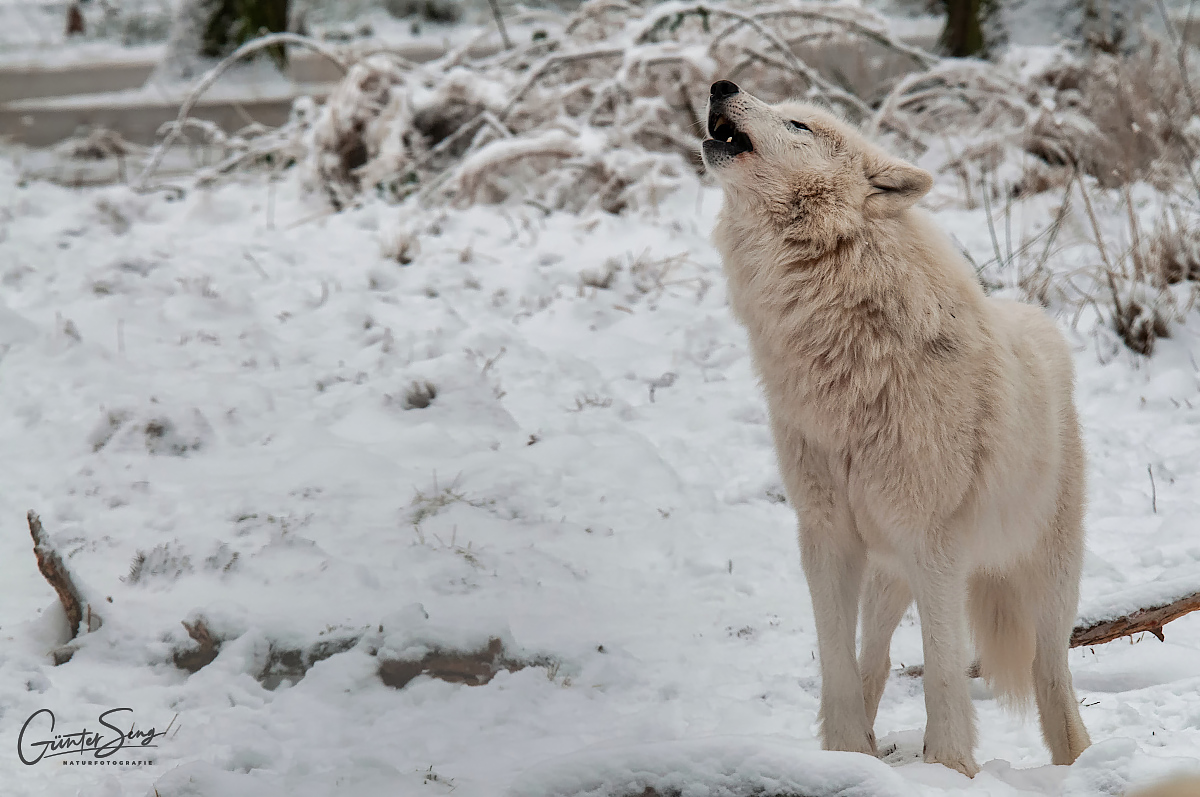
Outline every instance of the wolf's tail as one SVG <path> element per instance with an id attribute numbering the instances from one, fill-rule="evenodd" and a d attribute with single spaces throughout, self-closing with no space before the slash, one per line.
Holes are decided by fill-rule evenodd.
<path id="1" fill-rule="evenodd" d="M 1025 597 L 1011 580 L 989 575 L 977 575 L 971 579 L 968 589 L 968 614 L 980 667 L 980 674 L 990 686 L 997 700 L 1007 707 L 1020 711 L 1026 710 L 1034 693 L 1033 666 L 1036 650 L 1036 607 L 1028 606 Z"/>

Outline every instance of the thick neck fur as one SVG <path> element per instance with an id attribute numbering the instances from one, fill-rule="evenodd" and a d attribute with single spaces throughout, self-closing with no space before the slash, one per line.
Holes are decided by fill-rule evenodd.
<path id="1" fill-rule="evenodd" d="M 945 328 L 977 314 L 955 312 L 974 301 L 960 280 L 913 265 L 940 260 L 902 232 L 903 227 L 926 225 L 918 211 L 907 210 L 894 218 L 874 221 L 845 237 L 835 237 L 815 253 L 811 242 L 788 241 L 773 221 L 755 213 L 731 212 L 728 195 L 714 237 L 725 261 L 733 310 L 748 329 L 753 356 L 772 405 L 783 400 L 794 408 L 803 405 L 813 425 L 828 427 L 831 423 L 849 434 L 852 418 L 866 408 L 888 403 L 888 392 L 903 386 L 925 357 L 946 355 L 942 348 L 957 336 L 943 334 Z"/>

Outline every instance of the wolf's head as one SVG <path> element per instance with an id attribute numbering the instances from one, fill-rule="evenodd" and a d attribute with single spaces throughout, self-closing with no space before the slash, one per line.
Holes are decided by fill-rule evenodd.
<path id="1" fill-rule="evenodd" d="M 929 173 L 886 154 L 846 123 L 827 112 L 807 104 L 792 102 L 770 105 L 739 89 L 735 83 L 723 80 L 712 85 L 708 109 L 708 136 L 703 143 L 703 160 L 724 188 L 727 204 L 750 205 L 745 210 L 759 212 L 785 228 L 789 238 L 807 243 L 817 253 L 836 244 L 839 239 L 852 237 L 870 221 L 898 215 L 928 192 L 933 182 Z"/>

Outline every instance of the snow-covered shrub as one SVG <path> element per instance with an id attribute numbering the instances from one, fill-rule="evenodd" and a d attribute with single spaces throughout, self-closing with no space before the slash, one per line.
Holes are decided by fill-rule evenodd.
<path id="1" fill-rule="evenodd" d="M 1175 319 L 1176 311 L 1169 293 L 1144 281 L 1114 280 L 1110 281 L 1111 289 L 1111 322 L 1114 330 L 1125 344 L 1135 353 L 1148 356 L 1153 353 L 1156 341 L 1160 338 L 1170 337 L 1170 322 Z"/>
<path id="2" fill-rule="evenodd" d="M 376 55 L 354 64 L 345 78 L 328 98 L 313 127 L 306 166 L 314 188 L 318 187 L 324 191 L 331 205 L 340 210 L 361 188 L 360 169 L 369 161 L 373 149 L 376 154 L 382 149 L 387 121 L 380 118 L 391 103 L 391 88 L 403 80 L 403 72 L 392 60 L 383 55 Z"/>
<path id="3" fill-rule="evenodd" d="M 1145 235 L 1131 194 L 1127 188 L 1122 193 L 1127 222 L 1126 228 L 1116 231 L 1132 243 L 1122 252 L 1111 249 L 1112 235 L 1106 235 L 1098 221 L 1087 186 L 1080 180 L 1080 191 L 1094 238 L 1094 243 L 1103 265 L 1094 270 L 1093 277 L 1101 286 L 1097 306 L 1117 336 L 1131 351 L 1144 356 L 1152 355 L 1158 338 L 1170 337 L 1172 322 L 1183 321 L 1182 314 L 1194 303 L 1196 294 L 1194 284 L 1184 289 L 1191 294 L 1182 308 L 1178 292 L 1172 287 L 1170 267 L 1176 253 L 1186 256 L 1185 241 L 1174 241 L 1177 235 L 1165 218 L 1151 235 Z"/>
<path id="4" fill-rule="evenodd" d="M 1036 78 L 1034 88 L 1046 109 L 1039 113 L 1029 129 L 1024 148 L 1052 165 L 1076 166 L 1109 188 L 1141 179 L 1151 181 L 1164 189 L 1181 176 L 1194 154 L 1200 138 L 1191 124 L 1195 111 L 1187 89 L 1188 78 L 1168 48 L 1161 41 L 1151 40 L 1149 47 L 1127 57 L 1100 54 L 1083 61 L 1057 65 Z"/>
<path id="5" fill-rule="evenodd" d="M 1185 282 L 1200 283 L 1200 220 L 1186 218 L 1175 208 L 1173 213 L 1165 213 L 1152 234 L 1147 249 L 1148 268 L 1160 284 L 1173 285 Z"/>
<path id="6" fill-rule="evenodd" d="M 892 38 L 882 17 L 855 6 L 786 0 L 778 5 L 757 6 L 741 2 L 710 4 L 675 2 L 644 7 L 605 0 L 591 0 L 569 15 L 547 10 L 511 18 L 512 28 L 528 38 L 509 49 L 479 39 L 427 64 L 414 64 L 384 49 L 361 56 L 316 115 L 302 114 L 270 141 L 304 141 L 303 169 L 309 185 L 337 210 L 372 194 L 399 201 L 419 192 L 423 203 L 459 204 L 523 201 L 548 209 L 618 211 L 654 205 L 690 171 L 698 172 L 704 92 L 719 74 L 753 83 L 757 95 L 776 100 L 803 94 L 862 121 L 872 114 L 867 102 L 797 55 L 797 48 L 864 44 L 901 59 L 908 69 L 929 66 L 938 59 Z M 875 82 L 877 86 L 895 77 L 881 68 Z"/>
<path id="7" fill-rule="evenodd" d="M 332 97 L 316 126 L 308 168 L 313 180 L 338 208 L 357 192 L 374 190 L 397 200 L 412 194 L 462 205 L 519 198 L 552 209 L 598 208 L 612 212 L 652 204 L 689 169 L 698 169 L 697 144 L 704 123 L 695 88 L 704 87 L 718 74 L 739 73 L 766 96 L 794 95 L 798 78 L 807 84 L 809 94 L 863 117 L 869 111 L 862 100 L 841 89 L 795 57 L 788 40 L 864 36 L 904 49 L 889 38 L 881 19 L 857 9 L 796 2 L 760 9 L 738 5 L 666 4 L 645 9 L 601 0 L 592 0 L 570 16 L 542 14 L 530 41 L 512 50 L 473 59 L 461 50 L 420 68 L 379 54 L 357 65 Z M 933 59 L 915 50 L 913 59 Z"/>
<path id="8" fill-rule="evenodd" d="M 899 81 L 875 113 L 872 126 L 878 132 L 897 131 L 896 143 L 921 152 L 931 136 L 944 136 L 948 130 L 969 143 L 956 158 L 963 163 L 946 165 L 961 173 L 965 166 L 996 173 L 1004 164 L 1024 174 L 1008 181 L 1022 184 L 1018 192 L 1027 195 L 1063 185 L 1065 173 L 1079 171 L 1096 179 L 1102 187 L 1113 188 L 1144 179 L 1163 191 L 1187 176 L 1200 143 L 1195 104 L 1189 92 L 1190 72 L 1166 43 L 1150 38 L 1147 47 L 1128 55 L 1096 54 L 1084 57 L 1063 53 L 1049 66 L 1026 77 L 1014 66 L 967 60 L 945 60 L 928 71 L 915 73 Z M 1031 155 L 1044 165 L 1031 168 L 1021 153 Z M 997 147 L 1005 150 L 1003 157 L 996 159 Z"/>
<path id="9" fill-rule="evenodd" d="M 1144 23 L 1156 23 L 1158 15 L 1153 0 L 989 0 L 994 10 L 985 24 L 990 42 L 994 45 L 1050 45 L 1066 42 L 1093 52 L 1116 53 L 1134 53 L 1144 43 L 1141 33 Z"/>

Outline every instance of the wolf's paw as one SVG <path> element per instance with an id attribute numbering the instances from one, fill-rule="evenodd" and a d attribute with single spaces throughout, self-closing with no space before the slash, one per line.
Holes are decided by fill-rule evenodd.
<path id="1" fill-rule="evenodd" d="M 878 756 L 874 732 L 855 732 L 825 733 L 824 749 L 833 751 L 856 752 L 874 756 Z"/>
<path id="2" fill-rule="evenodd" d="M 937 763 L 960 772 L 971 779 L 979 772 L 980 768 L 975 762 L 973 754 L 969 752 L 945 751 L 930 750 L 927 746 L 924 755 L 924 762 L 929 763 Z"/>

